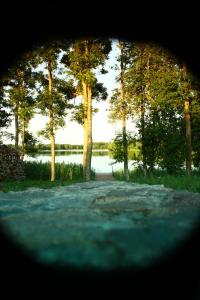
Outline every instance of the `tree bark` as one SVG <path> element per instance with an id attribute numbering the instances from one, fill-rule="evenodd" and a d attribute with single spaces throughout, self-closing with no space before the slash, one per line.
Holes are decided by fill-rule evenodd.
<path id="1" fill-rule="evenodd" d="M 124 168 L 124 172 L 125 178 L 128 182 L 129 178 L 128 161 L 128 146 L 126 128 L 126 105 L 124 91 L 124 46 L 123 41 L 119 41 L 120 55 L 120 89 L 121 107 L 121 112 L 122 128 L 122 132 L 123 148 L 123 152 Z"/>
<path id="2" fill-rule="evenodd" d="M 147 173 L 147 165 L 146 161 L 145 146 L 144 140 L 145 134 L 145 113 L 144 100 L 142 97 L 140 108 L 141 115 L 140 119 L 141 127 L 141 134 L 142 148 L 142 152 L 143 166 L 144 174 L 146 177 Z M 143 95 L 142 96 L 143 98 Z"/>
<path id="3" fill-rule="evenodd" d="M 53 111 L 54 110 L 50 109 L 50 134 L 51 150 L 51 181 L 55 181 L 55 144 L 54 127 L 54 120 Z"/>
<path id="4" fill-rule="evenodd" d="M 21 156 L 21 160 L 25 159 L 24 158 L 25 152 L 25 120 L 23 117 L 22 124 L 21 133 L 22 143 Z"/>
<path id="5" fill-rule="evenodd" d="M 84 114 L 83 119 L 84 117 L 83 124 L 84 133 L 83 150 L 83 175 L 86 180 L 87 167 L 88 161 L 87 163 L 88 151 L 87 145 L 88 129 L 88 118 L 87 114 L 88 108 L 88 101 L 87 88 L 87 84 L 82 79 L 82 84 L 83 102 Z"/>
<path id="6" fill-rule="evenodd" d="M 19 124 L 20 119 L 19 116 L 19 112 L 20 104 L 18 99 L 17 98 L 15 105 L 15 147 L 18 152 L 19 148 L 19 133 L 20 135 Z M 20 69 L 17 69 L 18 87 L 21 100 L 21 105 L 23 105 L 24 91 L 24 74 L 23 70 L 19 68 Z"/>
<path id="7" fill-rule="evenodd" d="M 186 131 L 186 174 L 189 176 L 193 175 L 192 174 L 192 166 L 191 168 L 192 162 L 192 150 L 191 133 L 191 125 L 190 108 L 190 101 L 188 97 L 185 101 L 185 113 Z"/>
<path id="8" fill-rule="evenodd" d="M 92 85 L 88 84 L 87 89 L 88 102 L 87 111 L 87 160 L 86 171 L 85 176 L 86 180 L 90 180 L 91 178 L 91 170 L 92 152 L 92 95 L 91 86 Z"/>
<path id="9" fill-rule="evenodd" d="M 25 101 L 25 94 L 24 77 L 24 71 L 23 69 L 19 69 L 17 70 L 19 81 L 19 86 L 20 98 L 21 102 L 20 107 L 22 111 L 22 113 L 19 119 L 20 119 L 21 131 L 21 150 L 20 157 L 22 161 L 24 159 L 25 151 L 25 145 L 24 141 L 25 135 L 25 113 L 24 109 Z"/>
<path id="10" fill-rule="evenodd" d="M 51 181 L 55 181 L 55 144 L 54 127 L 54 116 L 53 111 L 52 94 L 52 80 L 53 82 L 52 75 L 52 67 L 51 60 L 49 60 L 48 63 L 48 88 L 50 100 L 50 106 L 49 110 L 50 118 L 50 124 L 49 122 L 50 128 L 50 134 L 51 152 Z"/>
<path id="11" fill-rule="evenodd" d="M 84 135 L 83 156 L 83 173 L 85 180 L 89 181 L 91 178 L 91 170 L 92 150 L 92 91 L 91 84 L 85 80 L 82 80 L 83 99 L 84 113 L 84 125 L 83 123 L 84 131 Z M 89 43 L 87 39 L 85 42 L 85 54 L 87 58 L 89 57 L 89 53 L 90 49 L 89 48 Z"/>
<path id="12" fill-rule="evenodd" d="M 25 112 L 24 110 L 23 115 L 21 121 L 21 141 L 22 145 L 21 154 L 21 160 L 25 159 L 24 158 L 25 152 L 25 114 L 24 116 Z M 22 72 L 21 75 L 21 83 L 20 90 L 22 101 L 22 108 L 24 108 L 25 95 L 24 78 L 24 72 Z"/>
<path id="13" fill-rule="evenodd" d="M 193 175 L 192 174 L 192 150 L 191 127 L 191 123 L 190 104 L 190 100 L 188 96 L 187 96 L 185 100 L 184 106 L 185 114 L 186 133 L 186 174 L 189 176 Z M 183 80 L 186 81 L 187 73 L 187 67 L 185 63 L 183 63 Z"/>
<path id="14" fill-rule="evenodd" d="M 15 107 L 15 148 L 18 152 L 19 148 L 19 104 L 17 100 Z"/>

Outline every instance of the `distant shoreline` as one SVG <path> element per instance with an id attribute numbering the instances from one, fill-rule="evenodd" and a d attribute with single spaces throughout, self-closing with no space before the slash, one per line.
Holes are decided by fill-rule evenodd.
<path id="1" fill-rule="evenodd" d="M 65 149 L 67 150 L 63 149 L 57 150 L 55 148 L 55 152 L 83 152 L 83 149 Z M 107 152 L 110 150 L 106 149 L 93 149 L 92 152 Z M 51 152 L 51 150 L 40 150 L 38 151 L 39 153 L 44 152 Z"/>

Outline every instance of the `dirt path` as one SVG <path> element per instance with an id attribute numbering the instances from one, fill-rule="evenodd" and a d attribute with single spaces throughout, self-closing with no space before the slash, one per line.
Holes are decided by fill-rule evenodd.
<path id="1" fill-rule="evenodd" d="M 115 179 L 112 174 L 113 173 L 96 173 L 96 180 L 99 181 L 106 181 L 115 180 Z"/>

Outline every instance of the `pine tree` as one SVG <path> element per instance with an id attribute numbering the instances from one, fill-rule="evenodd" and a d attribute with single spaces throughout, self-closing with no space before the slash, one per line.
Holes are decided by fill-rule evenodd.
<path id="1" fill-rule="evenodd" d="M 91 179 L 91 170 L 92 148 L 92 117 L 93 109 L 92 100 L 93 96 L 92 93 L 95 86 L 97 84 L 94 72 L 95 69 L 101 67 L 101 73 L 105 73 L 104 64 L 106 60 L 111 49 L 111 44 L 110 40 L 105 40 L 88 38 L 83 40 L 75 40 L 72 44 L 70 50 L 63 57 L 62 62 L 69 68 L 71 76 L 72 74 L 78 82 L 82 96 L 83 102 L 82 109 L 83 107 L 83 122 L 84 134 L 83 157 L 83 163 L 84 177 L 87 181 Z"/>
<path id="2" fill-rule="evenodd" d="M 66 114 L 66 109 L 72 108 L 72 105 L 68 103 L 68 100 L 74 98 L 75 94 L 72 80 L 66 81 L 56 76 L 56 70 L 58 73 L 58 63 L 59 55 L 62 49 L 60 48 L 64 45 L 60 42 L 48 42 L 48 43 L 35 50 L 35 63 L 36 65 L 44 63 L 47 71 L 47 77 L 43 71 L 39 72 L 37 77 L 40 83 L 40 89 L 39 94 L 37 98 L 38 103 L 38 107 L 43 115 L 49 115 L 49 124 L 47 124 L 45 129 L 40 131 L 40 134 L 45 137 L 50 139 L 51 147 L 51 181 L 55 181 L 55 132 L 59 127 L 63 127 L 65 123 L 63 118 L 64 118 Z"/>
<path id="3" fill-rule="evenodd" d="M 30 52 L 27 52 L 19 58 L 19 59 L 13 67 L 9 69 L 5 79 L 4 85 L 8 87 L 9 98 L 8 102 L 15 119 L 15 146 L 16 150 L 19 150 L 19 137 L 21 133 L 21 139 L 22 143 L 21 148 L 21 159 L 23 159 L 25 154 L 24 139 L 27 128 L 30 120 L 33 116 L 34 112 L 34 95 L 33 97 L 35 86 L 35 74 L 32 70 L 32 56 Z"/>

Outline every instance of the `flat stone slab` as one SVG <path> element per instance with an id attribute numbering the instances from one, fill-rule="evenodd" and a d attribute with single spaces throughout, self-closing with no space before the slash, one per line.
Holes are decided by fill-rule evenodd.
<path id="1" fill-rule="evenodd" d="M 70 266 L 77 268 L 105 269 L 107 270 L 121 267 L 144 266 L 151 264 L 169 253 L 187 237 L 197 225 L 200 209 L 200 194 L 174 190 L 160 185 L 139 184 L 119 181 L 108 180 L 106 181 L 93 181 L 74 184 L 69 186 L 46 189 L 30 188 L 25 191 L 4 193 L 0 191 L 0 222 L 7 235 L 30 254 L 33 259 L 42 263 L 60 266 Z"/>

